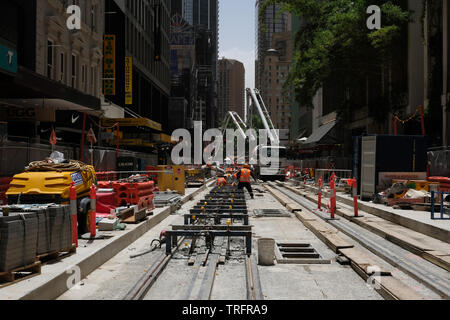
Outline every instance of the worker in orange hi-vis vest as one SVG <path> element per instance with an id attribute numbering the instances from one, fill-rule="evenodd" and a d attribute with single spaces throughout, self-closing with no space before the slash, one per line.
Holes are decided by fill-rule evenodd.
<path id="1" fill-rule="evenodd" d="M 238 189 L 240 190 L 244 188 L 246 188 L 250 194 L 251 198 L 253 199 L 254 197 L 251 185 L 251 178 L 253 175 L 252 170 L 251 172 L 250 167 L 247 163 L 237 174 L 237 179 L 239 180 Z"/>
<path id="2" fill-rule="evenodd" d="M 220 176 L 217 180 L 217 186 L 225 186 L 227 185 L 227 181 L 225 177 L 224 176 Z"/>

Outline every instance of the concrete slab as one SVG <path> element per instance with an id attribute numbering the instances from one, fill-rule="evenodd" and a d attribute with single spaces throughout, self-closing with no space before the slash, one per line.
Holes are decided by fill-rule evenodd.
<path id="1" fill-rule="evenodd" d="M 336 261 L 337 255 L 331 250 L 300 222 L 293 214 L 291 217 L 268 218 L 261 218 L 251 217 L 250 222 L 254 227 L 254 251 L 257 256 L 257 249 L 256 240 L 263 237 L 278 240 L 294 240 L 304 243 L 310 243 L 323 258 L 331 260 L 331 264 L 311 264 L 305 265 L 279 264 L 269 267 L 258 266 L 261 280 L 262 291 L 266 299 L 273 300 L 283 299 L 288 300 L 312 300 L 333 299 L 378 300 L 383 298 L 375 290 L 370 287 L 348 266 L 341 266 Z M 264 197 L 264 201 L 249 201 L 249 209 L 263 208 L 268 209 L 280 209 L 284 207 L 273 197 L 267 192 Z"/>

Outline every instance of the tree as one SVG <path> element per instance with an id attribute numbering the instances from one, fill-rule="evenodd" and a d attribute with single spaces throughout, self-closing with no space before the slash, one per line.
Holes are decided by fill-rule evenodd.
<path id="1" fill-rule="evenodd" d="M 312 101 L 317 92 L 327 81 L 338 83 L 345 93 L 340 101 L 335 102 L 340 115 L 347 118 L 354 109 L 362 106 L 355 97 L 359 95 L 366 95 L 366 84 L 369 84 L 372 91 L 379 87 L 379 92 L 371 93 L 373 97 L 369 103 L 369 111 L 371 116 L 380 121 L 388 115 L 389 111 L 399 110 L 405 103 L 404 98 L 405 92 L 400 71 L 396 70 L 399 66 L 397 62 L 402 56 L 405 40 L 403 34 L 409 20 L 409 13 L 399 5 L 402 1 L 362 0 L 331 0 L 327 1 L 313 0 L 265 0 L 260 8 L 259 19 L 263 22 L 265 9 L 270 5 L 279 4 L 283 10 L 301 18 L 302 24 L 295 36 L 295 48 L 291 70 L 284 88 L 293 87 L 297 100 L 304 106 L 313 107 Z M 369 16 L 366 11 L 370 5 L 377 5 L 381 8 L 382 24 L 381 29 L 369 30 L 366 23 Z"/>

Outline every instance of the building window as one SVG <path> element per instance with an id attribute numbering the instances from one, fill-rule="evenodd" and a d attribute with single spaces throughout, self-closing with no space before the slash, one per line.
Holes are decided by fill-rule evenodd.
<path id="1" fill-rule="evenodd" d="M 91 30 L 96 32 L 97 30 L 96 21 L 97 7 L 96 5 L 92 5 L 91 8 L 91 13 L 90 11 L 91 19 Z"/>
<path id="2" fill-rule="evenodd" d="M 60 76 L 59 81 L 63 83 L 65 83 L 65 70 L 66 66 L 65 65 L 65 55 L 62 51 L 60 54 L 60 62 L 59 60 L 60 66 Z"/>
<path id="3" fill-rule="evenodd" d="M 72 83 L 71 81 L 72 88 L 76 88 L 77 74 L 77 57 L 76 55 L 72 55 Z"/>
<path id="4" fill-rule="evenodd" d="M 97 85 L 96 81 L 97 81 L 96 71 L 96 67 L 91 67 L 91 92 L 93 96 L 96 96 L 97 94 Z"/>
<path id="5" fill-rule="evenodd" d="M 84 92 L 87 92 L 87 69 L 86 65 L 82 65 L 81 72 L 82 72 L 81 77 L 82 87 Z"/>
<path id="6" fill-rule="evenodd" d="M 51 79 L 53 79 L 54 61 L 54 48 L 53 41 L 49 40 L 48 39 L 47 50 L 47 77 Z"/>

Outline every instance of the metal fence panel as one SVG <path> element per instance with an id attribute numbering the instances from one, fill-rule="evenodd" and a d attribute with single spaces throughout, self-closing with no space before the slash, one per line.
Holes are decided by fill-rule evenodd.
<path id="1" fill-rule="evenodd" d="M 439 176 L 450 177 L 450 149 L 444 148 L 438 150 L 430 150 L 428 153 L 428 159 L 430 167 L 430 176 Z"/>

